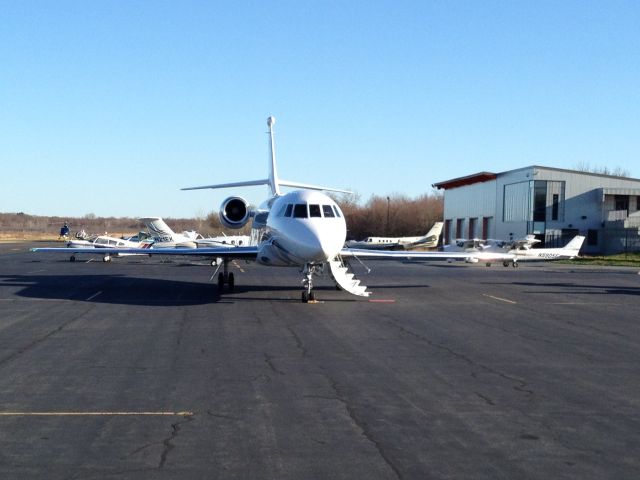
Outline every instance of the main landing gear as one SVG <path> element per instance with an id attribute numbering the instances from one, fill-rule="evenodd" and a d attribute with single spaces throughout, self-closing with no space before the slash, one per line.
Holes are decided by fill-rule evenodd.
<path id="1" fill-rule="evenodd" d="M 505 267 L 509 267 L 510 263 L 513 268 L 518 268 L 519 266 L 518 262 L 515 260 L 511 262 L 505 260 L 504 262 L 503 260 L 503 266 Z"/>
<path id="2" fill-rule="evenodd" d="M 223 268 L 223 271 L 218 273 L 218 289 L 220 292 L 224 291 L 224 286 L 227 285 L 229 291 L 233 291 L 235 286 L 234 272 L 228 272 L 228 260 L 224 259 L 222 264 Z"/>
<path id="3" fill-rule="evenodd" d="M 315 303 L 316 301 L 315 295 L 313 291 L 313 275 L 318 274 L 322 272 L 323 264 L 316 264 L 306 263 L 302 271 L 304 277 L 302 281 L 304 289 L 301 295 L 301 299 L 303 303 Z"/>

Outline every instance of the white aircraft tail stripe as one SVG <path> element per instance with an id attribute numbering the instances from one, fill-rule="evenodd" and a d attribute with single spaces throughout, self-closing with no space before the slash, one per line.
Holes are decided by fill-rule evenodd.
<path id="1" fill-rule="evenodd" d="M 344 290 L 355 295 L 368 297 L 371 293 L 364 285 L 360 285 L 360 279 L 354 279 L 354 274 L 348 271 L 348 268 L 338 259 L 329 262 L 331 273 L 337 284 Z"/>

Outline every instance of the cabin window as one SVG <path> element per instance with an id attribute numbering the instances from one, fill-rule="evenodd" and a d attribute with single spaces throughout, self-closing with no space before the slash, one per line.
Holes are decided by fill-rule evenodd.
<path id="1" fill-rule="evenodd" d="M 293 208 L 293 204 L 287 204 L 286 209 L 284 215 L 286 217 L 291 217 L 292 212 Z"/>
<path id="2" fill-rule="evenodd" d="M 309 216 L 312 217 L 321 217 L 321 214 L 320 205 L 316 204 L 310 204 L 309 207 Z"/>
<path id="3" fill-rule="evenodd" d="M 307 209 L 307 205 L 305 204 L 296 204 L 294 205 L 293 216 L 296 218 L 307 218 L 308 216 Z"/>
<path id="4" fill-rule="evenodd" d="M 335 217 L 335 215 L 330 205 L 322 205 L 322 209 L 323 211 L 324 217 Z"/>

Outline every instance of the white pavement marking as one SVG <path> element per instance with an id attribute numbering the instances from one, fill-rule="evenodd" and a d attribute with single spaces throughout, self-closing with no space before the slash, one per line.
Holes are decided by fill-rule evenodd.
<path id="1" fill-rule="evenodd" d="M 483 294 L 483 296 L 490 298 L 507 303 L 514 304 L 515 304 L 518 302 L 510 300 L 494 296 L 493 295 Z"/>
<path id="2" fill-rule="evenodd" d="M 97 292 L 91 296 L 86 299 L 85 301 L 90 301 L 95 298 L 103 292 L 101 291 L 99 291 Z"/>

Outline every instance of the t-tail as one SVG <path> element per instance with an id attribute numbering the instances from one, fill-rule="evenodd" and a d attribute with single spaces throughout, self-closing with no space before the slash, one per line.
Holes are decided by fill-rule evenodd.
<path id="1" fill-rule="evenodd" d="M 333 188 L 283 180 L 278 177 L 275 151 L 274 132 L 275 118 L 271 115 L 267 120 L 269 139 L 270 160 L 268 177 L 263 179 L 244 181 L 229 183 L 182 188 L 182 190 L 215 189 L 250 186 L 263 185 L 268 185 L 271 196 L 273 197 L 282 195 L 281 190 L 283 186 L 296 188 L 325 191 L 330 191 L 344 193 L 352 193 L 351 191 Z"/>

